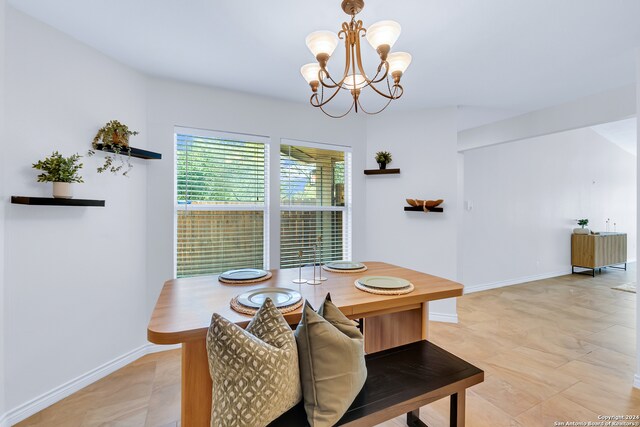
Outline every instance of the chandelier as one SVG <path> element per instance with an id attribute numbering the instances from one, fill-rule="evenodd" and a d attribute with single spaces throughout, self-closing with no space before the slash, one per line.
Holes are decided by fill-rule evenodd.
<path id="1" fill-rule="evenodd" d="M 318 61 L 302 66 L 301 73 L 313 91 L 310 100 L 311 105 L 321 109 L 326 115 L 336 118 L 344 117 L 354 109 L 356 113 L 360 110 L 368 114 L 376 114 L 381 112 L 394 100 L 403 96 L 403 88 L 400 84 L 401 77 L 411 62 L 411 54 L 404 52 L 389 52 L 401 33 L 401 27 L 397 22 L 388 20 L 378 22 L 365 29 L 361 20 L 356 20 L 356 16 L 364 7 L 364 0 L 343 0 L 341 6 L 345 13 L 351 16 L 350 22 L 343 22 L 341 30 L 336 34 L 330 31 L 316 31 L 307 36 L 306 45 Z M 362 66 L 360 37 L 365 37 L 381 58 L 375 74 L 369 78 Z M 343 75 L 335 80 L 328 71 L 327 64 L 340 40 L 344 40 L 346 55 Z M 343 90 L 350 92 L 353 100 L 348 110 L 340 115 L 332 115 L 325 110 L 324 106 L 331 102 L 337 94 Z M 361 90 L 368 88 L 385 98 L 385 104 L 377 111 L 368 111 L 363 108 L 360 101 Z"/>

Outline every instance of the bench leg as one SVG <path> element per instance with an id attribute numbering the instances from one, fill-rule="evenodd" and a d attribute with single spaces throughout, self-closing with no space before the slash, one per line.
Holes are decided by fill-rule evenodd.
<path id="1" fill-rule="evenodd" d="M 450 397 L 450 427 L 465 427 L 465 397 L 466 399 L 465 391 L 461 391 L 463 392 L 452 394 Z"/>
<path id="2" fill-rule="evenodd" d="M 419 409 L 415 410 L 407 413 L 407 425 L 410 427 L 428 427 L 425 423 L 420 420 L 419 415 Z"/>

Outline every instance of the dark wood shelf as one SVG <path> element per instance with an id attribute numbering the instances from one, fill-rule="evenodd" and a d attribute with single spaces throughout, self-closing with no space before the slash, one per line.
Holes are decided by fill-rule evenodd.
<path id="1" fill-rule="evenodd" d="M 423 207 L 404 206 L 404 211 L 405 211 L 425 212 L 424 211 Z M 429 208 L 428 211 L 431 212 L 442 212 L 445 210 L 441 207 L 435 207 L 433 208 Z"/>
<path id="2" fill-rule="evenodd" d="M 132 147 L 129 147 L 131 151 L 131 157 L 134 157 L 144 159 L 151 159 L 149 160 L 157 159 L 161 159 L 163 154 Z M 114 150 L 110 148 L 103 149 L 103 144 L 98 144 L 96 151 L 101 151 L 114 153 Z M 126 155 L 128 150 L 122 148 L 121 154 Z"/>
<path id="3" fill-rule="evenodd" d="M 11 196 L 11 204 L 35 205 L 50 206 L 86 206 L 105 207 L 105 200 L 75 199 L 67 199 L 48 197 Z"/>
<path id="4" fill-rule="evenodd" d="M 401 173 L 399 168 L 396 169 L 374 169 L 364 170 L 364 174 L 367 175 L 372 175 L 391 174 L 397 174 Z"/>

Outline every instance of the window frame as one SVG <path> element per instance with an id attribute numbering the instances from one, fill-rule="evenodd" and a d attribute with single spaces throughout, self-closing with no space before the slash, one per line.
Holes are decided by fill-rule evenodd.
<path id="1" fill-rule="evenodd" d="M 282 186 L 281 179 L 281 165 L 280 161 L 281 149 L 283 145 L 318 149 L 334 151 L 340 151 L 344 153 L 344 206 L 328 206 L 283 204 L 282 199 L 278 193 L 278 216 L 281 217 L 282 212 L 311 212 L 324 211 L 343 212 L 342 242 L 342 246 L 343 259 L 351 260 L 352 256 L 352 149 L 351 147 L 284 138 L 281 138 L 278 150 L 278 188 Z M 279 268 L 282 262 L 281 257 L 281 245 L 279 244 L 278 250 Z M 278 234 L 282 233 L 282 226 L 279 220 L 279 227 Z"/>
<path id="2" fill-rule="evenodd" d="M 263 269 L 270 269 L 270 206 L 271 202 L 270 185 L 270 165 L 271 139 L 266 136 L 201 129 L 181 126 L 174 126 L 174 136 L 173 153 L 174 157 L 173 170 L 173 277 L 177 277 L 178 263 L 178 211 L 198 211 L 263 211 Z M 178 158 L 177 154 L 178 134 L 205 138 L 241 142 L 264 144 L 264 202 L 260 204 L 195 204 L 178 204 Z"/>

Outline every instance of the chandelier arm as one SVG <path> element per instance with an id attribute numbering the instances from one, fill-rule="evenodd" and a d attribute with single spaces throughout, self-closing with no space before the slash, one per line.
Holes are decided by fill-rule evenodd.
<path id="1" fill-rule="evenodd" d="M 389 94 L 386 94 L 378 89 L 375 85 L 370 83 L 370 84 L 367 85 L 372 88 L 375 92 L 384 97 L 388 99 L 393 100 L 397 99 L 398 98 L 394 96 L 391 90 L 390 89 Z M 401 85 L 394 85 L 394 87 L 399 86 Z"/>
<path id="2" fill-rule="evenodd" d="M 321 106 L 320 105 L 320 110 L 326 115 L 332 118 L 340 118 L 344 117 L 351 112 L 351 111 L 354 107 L 355 103 L 355 100 L 351 105 L 351 106 L 344 114 L 340 115 L 333 115 L 329 113 Z"/>
<path id="3" fill-rule="evenodd" d="M 338 83 L 333 79 L 327 71 L 325 71 L 327 78 L 334 84 L 327 84 L 322 78 L 319 83 L 326 88 L 332 89 L 338 87 L 342 87 L 345 80 L 349 73 L 349 69 L 351 68 L 352 59 L 352 55 L 350 49 L 349 32 L 348 34 L 349 27 L 347 23 L 343 21 L 343 30 L 339 33 L 339 38 L 343 38 L 340 35 L 346 35 L 344 39 L 345 41 L 345 51 L 346 55 L 345 64 L 345 68 L 341 79 Z"/>
<path id="4" fill-rule="evenodd" d="M 382 61 L 378 67 L 378 70 L 375 76 L 371 79 L 371 83 L 378 83 L 382 81 L 386 78 L 387 78 L 389 71 L 389 66 L 387 61 Z M 385 68 L 385 71 L 383 75 L 378 78 L 377 78 L 381 71 L 383 64 Z"/>
<path id="5" fill-rule="evenodd" d="M 363 107 L 359 100 L 357 101 L 360 108 L 365 114 L 371 115 L 375 115 L 380 113 L 386 109 L 393 100 L 392 98 L 388 99 L 384 106 L 379 110 L 375 112 L 370 112 L 363 108 Z"/>
<path id="6" fill-rule="evenodd" d="M 315 103 L 311 102 L 312 106 L 317 107 L 321 107 L 325 105 L 329 102 L 339 93 L 342 88 L 341 87 L 337 87 L 333 94 L 328 98 L 329 99 L 324 100 L 324 96 L 319 100 L 317 96 L 315 98 L 317 102 L 318 103 Z M 312 98 L 313 100 L 313 95 Z"/>

